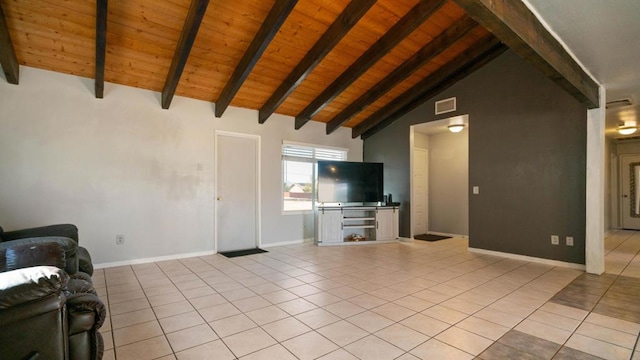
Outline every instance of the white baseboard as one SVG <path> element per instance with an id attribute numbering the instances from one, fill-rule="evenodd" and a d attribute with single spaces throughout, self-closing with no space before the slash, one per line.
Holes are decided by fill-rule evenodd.
<path id="1" fill-rule="evenodd" d="M 430 231 L 428 231 L 428 234 L 430 234 L 442 236 L 448 236 L 454 238 L 463 238 L 468 239 L 468 235 L 457 234 L 440 232 Z"/>
<path id="2" fill-rule="evenodd" d="M 260 248 L 267 248 L 279 246 L 293 245 L 298 244 L 312 242 L 315 240 L 312 238 L 308 238 L 306 239 L 297 240 L 289 241 L 285 241 L 273 243 L 264 243 L 260 245 Z"/>
<path id="3" fill-rule="evenodd" d="M 94 269 L 100 269 L 113 267 L 133 265 L 180 259 L 192 257 L 207 256 L 215 254 L 217 253 L 211 249 L 211 251 L 195 252 L 164 256 L 148 258 L 135 259 L 104 263 L 94 264 Z M 260 245 L 260 248 L 265 248 L 306 243 L 309 242 L 313 242 L 313 237 L 305 239 L 264 244 Z"/>
<path id="4" fill-rule="evenodd" d="M 165 261 L 187 258 L 192 257 L 207 256 L 215 254 L 215 253 L 212 249 L 211 251 L 195 252 L 164 256 L 149 258 L 134 259 L 107 263 L 94 264 L 94 269 L 99 269 L 122 266 L 143 264 L 147 263 Z"/>
<path id="5" fill-rule="evenodd" d="M 512 259 L 525 261 L 538 263 L 547 265 L 565 267 L 584 271 L 587 267 L 585 265 L 581 264 L 572 263 L 555 260 L 541 258 L 522 255 L 502 252 L 482 249 L 468 247 L 469 252 L 502 257 Z"/>

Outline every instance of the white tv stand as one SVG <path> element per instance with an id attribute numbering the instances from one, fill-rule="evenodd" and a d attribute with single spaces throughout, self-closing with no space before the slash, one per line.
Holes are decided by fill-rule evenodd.
<path id="1" fill-rule="evenodd" d="M 367 244 L 397 241 L 399 236 L 398 219 L 398 206 L 317 206 L 315 215 L 316 228 L 315 241 L 317 246 Z"/>

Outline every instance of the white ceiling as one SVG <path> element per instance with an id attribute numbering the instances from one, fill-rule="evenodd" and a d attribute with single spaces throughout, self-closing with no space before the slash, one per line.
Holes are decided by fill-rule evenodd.
<path id="1" fill-rule="evenodd" d="M 558 35 L 578 60 L 606 89 L 606 100 L 610 101 L 631 97 L 634 104 L 630 107 L 607 110 L 607 134 L 616 134 L 615 127 L 625 119 L 635 120 L 640 109 L 640 0 L 525 0 L 530 6 L 549 27 L 554 32 Z"/>

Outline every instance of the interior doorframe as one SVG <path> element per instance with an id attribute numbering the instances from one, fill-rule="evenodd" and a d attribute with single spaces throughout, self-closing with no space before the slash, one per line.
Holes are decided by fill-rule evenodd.
<path id="1" fill-rule="evenodd" d="M 446 126 L 446 124 L 460 123 L 461 118 L 463 124 L 468 127 L 470 124 L 470 115 L 466 113 L 461 115 L 447 117 L 447 118 L 423 122 L 414 124 L 409 127 L 409 162 L 410 174 L 409 178 L 411 206 L 410 211 L 410 238 L 414 237 L 415 216 L 414 215 L 413 202 L 415 197 L 414 184 L 414 160 L 415 138 L 415 126 L 425 124 L 429 124 L 434 127 L 441 126 Z M 431 147 L 425 149 L 427 152 L 427 176 L 428 186 L 426 191 L 427 197 L 426 211 L 428 216 L 430 211 L 429 204 L 430 200 L 429 195 L 429 188 L 431 185 L 429 178 L 431 162 L 429 157 L 431 154 Z M 430 224 L 429 220 L 427 218 L 427 232 L 429 232 Z M 471 197 L 468 198 L 468 205 L 471 201 Z"/>
<path id="2" fill-rule="evenodd" d="M 429 231 L 429 188 L 428 184 L 429 174 L 429 149 L 420 148 L 413 146 L 411 149 L 411 169 L 410 173 L 411 179 L 411 197 L 412 205 L 411 227 L 412 225 L 411 233 L 411 237 L 413 237 L 415 230 L 415 208 L 416 198 L 414 176 L 415 169 L 414 165 L 415 161 L 415 154 L 416 150 L 420 151 L 424 151 L 426 155 L 426 159 L 425 170 L 427 181 L 427 186 L 425 190 L 425 215 L 427 216 L 426 223 L 426 233 L 430 232 Z"/>
<path id="3" fill-rule="evenodd" d="M 256 141 L 256 197 L 256 217 L 257 221 L 256 228 L 256 246 L 259 247 L 262 245 L 262 240 L 261 197 L 261 183 L 261 137 L 257 135 L 234 132 L 219 130 L 215 130 L 214 133 L 215 154 L 214 159 L 215 163 L 214 168 L 214 243 L 214 252 L 218 253 L 218 200 L 218 167 L 220 155 L 219 146 L 219 136 L 226 136 L 251 139 Z"/>
<path id="4" fill-rule="evenodd" d="M 414 234 L 414 229 L 415 223 L 414 212 L 412 203 L 415 195 L 414 192 L 414 178 L 413 180 L 414 172 L 414 154 L 413 150 L 415 146 L 415 131 L 413 126 L 409 126 L 409 153 L 410 157 L 409 162 L 410 172 L 409 176 L 410 186 L 410 202 L 411 206 L 410 211 L 410 225 L 409 238 L 413 240 Z"/>

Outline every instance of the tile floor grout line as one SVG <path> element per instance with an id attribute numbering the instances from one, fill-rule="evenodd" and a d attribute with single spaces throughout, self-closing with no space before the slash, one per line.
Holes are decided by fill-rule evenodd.
<path id="1" fill-rule="evenodd" d="M 149 304 L 150 308 L 154 315 L 155 319 L 158 323 L 162 332 L 162 335 L 165 339 L 171 351 L 171 354 L 175 355 L 176 353 L 173 346 L 169 340 L 165 331 L 161 323 L 156 311 L 150 301 L 147 293 L 141 283 L 137 273 L 132 266 L 132 271 L 142 290 L 145 295 L 145 298 Z M 155 262 L 153 263 L 161 272 L 165 276 L 171 281 L 163 269 Z M 155 359 L 160 358 L 168 355 L 163 355 Z M 117 356 L 116 359 L 117 360 Z"/>
<path id="2" fill-rule="evenodd" d="M 526 283 L 497 299 L 491 303 L 483 307 L 483 309 L 488 308 L 492 304 L 508 296 L 518 290 L 547 273 L 551 271 L 557 267 L 554 266 L 530 280 Z M 473 315 L 481 310 L 479 310 L 471 314 L 464 314 L 467 315 L 463 319 L 453 324 L 446 323 L 450 326 L 445 329 L 441 331 L 430 337 L 430 339 L 423 342 L 412 349 L 412 350 L 432 339 L 439 341 L 436 337 L 454 327 L 461 322 L 473 316 Z M 465 290 L 465 292 L 470 291 L 474 289 L 500 277 L 515 271 L 531 263 L 527 262 L 517 267 L 499 275 L 490 280 L 488 280 L 481 284 L 475 287 Z M 433 287 L 461 277 L 483 268 L 488 267 L 496 263 L 503 261 L 504 260 L 499 260 L 495 262 L 474 270 L 461 274 L 460 275 L 445 281 L 431 287 Z M 446 300 L 445 300 L 438 303 L 436 303 L 432 306 L 418 313 L 428 317 L 433 318 L 431 316 L 423 314 L 423 312 L 435 306 L 441 306 L 445 307 L 449 309 L 446 305 L 439 305 Z M 449 344 L 448 345 L 452 346 L 457 349 L 473 356 L 480 356 L 478 355 L 474 355 L 468 352 L 453 345 Z M 528 318 L 528 316 L 521 320 L 518 324 L 511 328 L 513 330 L 518 325 Z M 482 337 L 492 342 L 493 340 L 477 334 L 470 332 L 471 333 Z M 474 259 L 465 261 L 460 263 L 476 260 Z M 450 297 L 449 299 L 454 298 L 459 295 Z M 542 305 L 538 307 L 537 306 L 536 310 L 543 306 Z M 375 333 L 370 334 L 375 336 Z M 451 309 L 457 311 L 459 310 L 453 309 Z M 392 326 L 390 325 L 384 328 Z M 442 294 L 447 296 L 447 294 Z M 441 321 L 443 320 L 435 319 Z M 438 290 L 431 290 L 434 291 Z M 428 289 L 430 288 L 425 288 Z M 409 296 L 411 295 L 406 295 Z M 382 330 L 385 328 L 381 329 Z"/>
<path id="3" fill-rule="evenodd" d="M 516 291 L 522 288 L 536 279 L 551 271 L 557 267 L 555 265 L 548 270 L 515 289 L 508 294 L 504 295 L 493 302 L 485 306 L 483 310 L 487 308 L 491 305 L 501 300 L 510 295 Z M 514 329 L 527 319 L 532 314 L 539 309 L 545 304 L 550 301 L 548 299 L 544 304 L 539 306 L 535 308 L 535 310 L 525 317 L 512 327 L 510 329 L 507 333 L 512 330 L 519 331 Z M 462 320 L 433 336 L 434 339 L 439 335 L 453 327 L 457 324 L 464 320 Z M 529 264 L 530 263 L 526 263 L 521 266 L 517 268 L 513 269 L 506 273 L 501 275 L 502 276 L 507 274 Z M 478 335 L 495 343 L 500 341 L 498 340 L 504 336 L 504 335 L 497 340 L 489 339 L 481 335 Z M 477 355 L 469 354 L 475 357 L 481 356 L 482 352 Z M 464 350 L 456 347 L 456 349 L 469 353 Z M 464 318 L 466 319 L 472 316 L 472 314 Z M 491 346 L 484 349 L 483 352 Z M 452 347 L 454 345 L 448 344 Z M 480 310 L 474 313 L 474 314 L 480 311 Z M 557 294 L 559 292 L 559 291 L 555 293 Z M 507 346 L 509 345 L 504 345 Z"/>
<path id="4" fill-rule="evenodd" d="M 225 346 L 234 356 L 237 360 L 241 356 L 237 356 L 235 352 L 224 342 L 223 338 L 216 330 L 211 327 L 210 323 L 203 318 L 205 322 L 218 337 L 218 338 Z M 276 339 L 270 334 L 263 329 L 261 325 L 257 324 L 254 320 L 247 316 L 252 323 L 256 325 L 255 329 L 256 327 L 263 331 L 278 344 L 282 346 L 290 353 L 297 358 L 288 348 L 281 344 L 281 342 Z M 239 311 L 240 311 L 242 315 L 246 316 L 244 311 L 240 309 L 236 306 L 229 300 L 223 295 L 212 288 L 216 293 L 220 295 L 229 303 L 233 306 Z M 187 298 L 187 300 L 194 308 L 198 314 L 202 319 L 202 315 L 199 312 L 197 308 L 191 303 L 190 299 Z M 247 356 L 256 352 L 264 350 L 265 349 L 259 349 L 252 352 L 243 355 L 242 357 Z M 248 330 L 244 330 L 237 333 L 231 334 L 227 336 L 227 337 L 236 335 L 243 332 Z M 235 315 L 226 316 L 226 317 L 215 320 L 215 321 L 225 319 Z M 199 275 L 194 273 L 199 279 L 204 281 Z M 192 348 L 203 345 L 201 344 L 190 347 Z M 253 293 L 257 296 L 262 297 L 261 295 Z M 251 291 L 251 290 L 243 285 L 243 288 L 246 288 Z M 183 296 L 182 290 L 178 289 Z M 272 304 L 268 306 L 276 306 Z M 272 323 L 279 320 L 276 320 L 272 322 L 269 322 Z M 184 351 L 188 349 L 184 349 L 180 351 Z M 208 287 L 212 287 L 211 286 L 207 284 Z M 271 345 L 266 348 L 272 347 Z M 172 282 L 174 281 L 169 278 Z M 293 317 L 295 316 L 288 314 Z M 189 270 L 193 272 L 190 268 Z M 258 310 L 257 308 L 253 310 Z M 216 267 L 212 265 L 214 268 Z M 269 280 L 264 279 L 267 281 Z M 261 309 L 263 308 L 258 308 Z"/>
<path id="5" fill-rule="evenodd" d="M 617 280 L 621 275 L 615 275 L 616 279 L 612 282 L 602 294 L 598 300 L 593 306 L 591 310 L 587 310 L 567 305 L 563 306 L 568 306 L 577 309 L 587 311 L 587 313 L 584 317 L 572 332 L 570 336 L 561 344 L 559 348 L 551 359 L 557 355 L 561 351 L 563 347 L 570 347 L 566 345 L 573 335 L 575 335 L 577 331 L 586 321 L 590 314 L 594 313 L 593 311 L 611 288 Z M 577 334 L 596 340 L 603 341 L 615 346 L 619 346 L 619 345 L 606 341 L 598 339 L 595 339 L 589 336 L 581 334 Z M 635 345 L 633 351 L 632 349 L 630 360 L 633 356 L 633 352 L 635 351 Z M 585 275 L 589 273 L 584 272 Z M 546 302 L 552 302 L 550 300 Z M 561 289 L 558 293 L 562 291 Z"/>
<path id="6" fill-rule="evenodd" d="M 626 269 L 630 267 L 632 262 L 633 262 L 633 259 L 637 257 L 640 252 L 640 246 L 639 248 L 631 258 L 632 260 L 627 263 L 620 272 L 620 273 L 615 275 L 619 276 L 623 276 L 622 275 Z M 603 272 L 606 273 L 606 272 L 607 271 Z"/>
<path id="7" fill-rule="evenodd" d="M 163 335 L 167 341 L 168 344 L 171 350 L 171 355 L 172 353 L 175 357 L 176 352 L 174 349 L 174 347 L 169 340 L 167 335 L 168 335 L 161 323 L 157 313 L 150 301 L 146 291 L 144 289 L 137 274 L 133 268 L 132 270 L 136 279 L 140 284 L 146 299 L 150 306 L 152 312 L 162 331 Z M 164 276 L 175 286 L 175 283 L 162 267 L 160 267 L 156 262 L 152 263 L 157 267 Z M 176 287 L 179 293 L 183 296 L 185 296 L 184 295 L 180 289 Z M 186 328 L 185 329 L 192 328 L 200 325 L 197 325 Z M 191 348 L 187 348 L 182 350 L 180 351 L 182 351 L 190 349 Z M 194 305 L 189 302 L 192 307 Z M 215 330 L 211 329 L 214 333 L 215 333 Z M 201 318 L 201 316 L 198 312 L 198 316 L 200 316 Z M 163 355 L 162 357 L 166 356 L 167 355 Z M 184 298 L 188 301 L 186 297 Z M 204 322 L 208 325 L 206 321 Z M 180 331 L 185 330 L 181 329 Z M 169 304 L 165 304 L 163 305 L 167 305 Z M 179 259 L 178 260 L 180 263 Z M 198 346 L 200 345 L 195 345 Z"/>
<path id="8" fill-rule="evenodd" d="M 622 241 L 616 246 L 609 251 L 608 253 L 604 254 L 606 256 L 613 252 L 621 246 L 627 241 L 633 238 L 636 234 L 635 232 L 632 232 Z M 606 240 L 610 237 L 605 237 L 604 241 L 606 242 Z M 625 231 L 623 230 L 620 230 L 617 232 L 621 231 Z"/>
<path id="9" fill-rule="evenodd" d="M 180 293 L 186 300 L 198 315 L 204 322 L 216 335 L 218 339 L 212 341 L 220 340 L 223 345 L 233 354 L 236 359 L 238 358 L 235 354 L 222 339 L 222 338 L 211 326 L 202 316 L 198 310 L 194 305 L 183 293 L 181 289 L 176 286 L 177 289 Z M 177 353 L 168 338 L 167 334 L 158 317 L 157 314 L 153 308 L 153 305 L 150 304 L 156 318 L 171 349 L 174 356 L 174 358 Z M 156 265 L 172 284 L 177 285 L 166 272 L 164 269 L 156 264 Z M 202 278 L 187 267 L 187 269 L 199 279 L 202 280 Z M 203 344 L 199 344 L 188 348 L 183 349 L 180 351 L 185 351 L 189 349 L 197 347 Z M 196 325 L 177 331 L 181 331 L 186 329 L 195 327 L 200 325 Z M 186 267 L 183 262 L 178 259 L 179 263 Z M 217 290 L 215 294 L 219 294 Z M 241 310 L 236 308 L 239 312 Z M 221 293 L 220 295 L 224 297 Z M 151 302 L 147 299 L 149 303 Z M 235 307 L 232 303 L 231 305 Z M 146 291 L 145 294 L 146 297 Z"/>
<path id="10" fill-rule="evenodd" d="M 118 347 L 115 342 L 115 329 L 113 328 L 113 324 L 112 319 L 113 315 L 111 311 L 111 303 L 109 300 L 109 288 L 106 271 L 105 273 L 105 279 L 107 295 L 107 299 L 109 306 L 109 317 L 111 329 L 111 334 L 113 343 L 114 357 L 117 360 L 118 358 L 118 354 L 117 349 Z M 145 296 L 145 299 L 151 308 L 151 305 L 145 292 L 143 287 L 134 271 L 132 266 L 129 265 L 128 267 L 131 271 L 135 277 L 137 283 Z M 154 315 L 155 318 L 155 312 Z M 127 313 L 122 313 L 125 314 Z M 126 344 L 129 345 L 131 344 Z"/>

